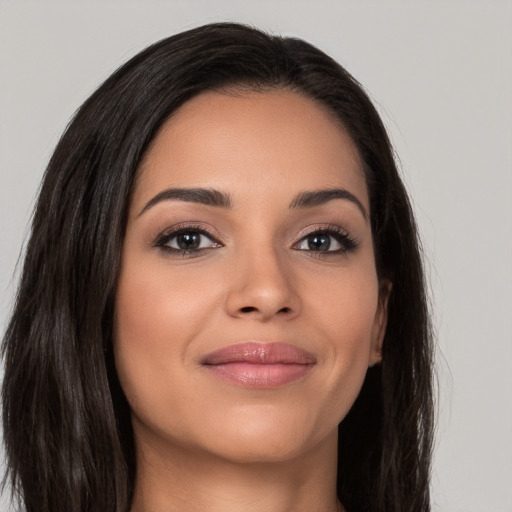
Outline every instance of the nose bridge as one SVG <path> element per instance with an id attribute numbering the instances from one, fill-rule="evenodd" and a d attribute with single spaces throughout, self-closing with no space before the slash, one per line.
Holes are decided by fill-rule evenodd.
<path id="1" fill-rule="evenodd" d="M 298 313 L 300 306 L 300 301 L 296 291 L 290 265 L 286 260 L 286 256 L 270 241 L 264 242 L 251 244 L 238 252 L 233 268 L 233 279 L 228 298 L 228 312 L 233 316 L 254 316 L 265 321 L 278 314 L 290 317 Z"/>

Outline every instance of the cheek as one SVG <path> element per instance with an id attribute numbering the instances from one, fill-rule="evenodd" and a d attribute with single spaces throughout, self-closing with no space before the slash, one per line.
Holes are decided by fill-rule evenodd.
<path id="1" fill-rule="evenodd" d="M 316 298 L 322 296 L 324 300 L 310 300 L 305 309 L 327 345 L 325 365 L 327 371 L 325 372 L 328 406 L 324 409 L 334 411 L 340 421 L 348 411 L 358 395 L 365 377 L 374 345 L 373 329 L 378 303 L 378 283 L 376 275 L 369 266 L 369 271 L 364 266 L 357 273 L 353 267 L 350 272 L 342 273 L 332 279 L 326 279 L 310 283 L 310 288 Z"/>
<path id="2" fill-rule="evenodd" d="M 319 328 L 325 331 L 328 337 L 332 342 L 334 347 L 345 349 L 348 353 L 361 351 L 365 348 L 369 349 L 373 325 L 377 311 L 379 290 L 378 281 L 372 259 L 366 264 L 353 265 L 349 268 L 333 271 L 332 275 L 318 276 L 309 279 L 306 275 L 308 292 L 305 296 L 306 303 L 304 309 L 311 317 L 311 321 L 316 321 Z"/>
<path id="3" fill-rule="evenodd" d="M 187 337 L 193 337 L 195 332 L 200 329 L 217 302 L 214 296 L 215 287 L 205 284 L 205 273 L 201 271 L 191 272 L 170 271 L 165 268 L 165 261 L 158 261 L 153 265 L 148 265 L 146 261 L 138 264 L 136 260 L 126 264 L 121 273 L 116 298 L 116 339 L 121 340 L 130 340 L 130 344 L 139 345 L 145 350 L 159 344 L 177 349 L 181 346 Z"/>
<path id="4" fill-rule="evenodd" d="M 114 350 L 117 370 L 120 382 L 133 411 L 137 411 L 148 401 L 148 397 L 155 401 L 172 402 L 173 396 L 168 393 L 171 378 L 178 383 L 183 378 L 184 364 L 190 364 L 185 357 L 188 349 L 197 334 L 202 331 L 210 320 L 218 302 L 214 295 L 216 287 L 204 287 L 204 275 L 200 273 L 187 272 L 185 280 L 183 272 L 163 272 L 161 260 L 154 267 L 134 261 L 125 261 L 120 276 L 116 299 L 114 342 Z"/>

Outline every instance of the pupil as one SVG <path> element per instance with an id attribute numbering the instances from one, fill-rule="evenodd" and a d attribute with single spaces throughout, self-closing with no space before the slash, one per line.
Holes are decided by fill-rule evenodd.
<path id="1" fill-rule="evenodd" d="M 330 239 L 329 235 L 321 234 L 316 234 L 308 236 L 308 245 L 310 250 L 317 251 L 324 250 L 328 250 L 330 246 Z"/>
<path id="2" fill-rule="evenodd" d="M 177 239 L 177 243 L 180 249 L 187 250 L 191 250 L 195 249 L 199 246 L 200 238 L 200 234 L 196 233 L 186 233 L 178 235 Z"/>

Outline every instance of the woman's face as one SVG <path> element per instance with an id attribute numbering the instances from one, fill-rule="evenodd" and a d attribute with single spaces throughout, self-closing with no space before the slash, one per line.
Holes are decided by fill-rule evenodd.
<path id="1" fill-rule="evenodd" d="M 178 449 L 216 455 L 241 462 L 289 460 L 321 444 L 336 447 L 337 427 L 357 397 L 369 365 L 379 361 L 386 314 L 375 269 L 367 190 L 361 164 L 352 140 L 319 105 L 297 93 L 282 92 L 226 94 L 209 91 L 188 102 L 163 125 L 143 160 L 131 201 L 116 302 L 115 355 L 119 379 L 132 410 L 134 431 L 138 445 L 159 453 Z"/>

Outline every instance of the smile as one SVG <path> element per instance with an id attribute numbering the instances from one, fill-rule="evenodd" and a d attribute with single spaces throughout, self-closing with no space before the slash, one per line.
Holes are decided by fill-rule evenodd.
<path id="1" fill-rule="evenodd" d="M 267 388 L 278 387 L 303 377 L 316 363 L 316 358 L 308 352 L 286 343 L 268 343 L 248 342 L 229 346 L 211 353 L 203 358 L 202 365 L 215 376 L 236 385 L 257 388 Z"/>

